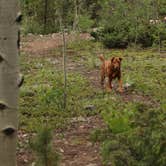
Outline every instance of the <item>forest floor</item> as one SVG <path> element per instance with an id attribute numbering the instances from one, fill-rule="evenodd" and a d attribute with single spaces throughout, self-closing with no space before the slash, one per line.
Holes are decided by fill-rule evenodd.
<path id="1" fill-rule="evenodd" d="M 105 103 L 106 98 L 114 102 L 133 103 L 139 103 L 137 102 L 145 103 L 151 107 L 156 107 L 160 105 L 157 98 L 151 97 L 154 95 L 146 95 L 149 93 L 149 89 L 145 86 L 140 90 L 135 84 L 139 83 L 139 81 L 135 79 L 135 75 L 132 76 L 125 74 L 125 84 L 128 83 L 129 85 L 123 94 L 120 94 L 114 90 L 111 96 L 107 96 L 107 93 L 105 99 L 100 100 L 102 97 L 102 91 L 100 87 L 99 69 L 100 63 L 97 57 L 98 53 L 104 52 L 108 57 L 112 51 L 114 55 L 119 55 L 125 57 L 124 67 L 128 72 L 132 72 L 132 63 L 135 59 L 138 63 L 142 58 L 150 63 L 153 57 L 152 52 L 148 53 L 144 52 L 140 55 L 139 52 L 137 57 L 134 57 L 134 51 L 131 54 L 122 50 L 105 50 L 100 45 L 93 49 L 93 44 L 91 44 L 91 38 L 89 34 L 82 34 L 76 37 L 80 42 L 75 41 L 73 34 L 70 35 L 66 35 L 68 45 L 67 54 L 67 72 L 80 75 L 88 82 L 89 88 L 86 95 L 80 97 L 84 106 L 82 107 L 91 110 L 90 115 L 85 115 L 77 113 L 77 116 L 71 116 L 69 125 L 68 125 L 61 129 L 55 129 L 53 137 L 53 144 L 61 156 L 60 166 L 102 166 L 102 161 L 100 153 L 100 144 L 91 142 L 90 136 L 93 131 L 100 128 L 102 129 L 106 127 L 106 125 L 100 113 L 102 107 Z M 38 36 L 30 35 L 22 38 L 21 50 L 24 57 L 26 56 L 25 61 L 20 63 L 25 65 L 21 68 L 24 74 L 29 74 L 28 78 L 33 79 L 33 71 L 36 75 L 36 69 L 31 71 L 29 66 L 33 61 L 41 60 L 41 59 L 50 63 L 52 68 L 56 68 L 56 70 L 60 70 L 62 67 L 62 60 L 61 53 L 62 39 L 61 34 L 51 34 L 53 35 L 41 36 L 43 35 Z M 34 157 L 28 147 L 28 140 L 32 137 L 34 132 L 30 132 L 23 129 L 20 124 L 19 136 L 18 161 L 18 166 L 28 166 L 33 164 Z M 135 61 L 133 66 L 136 67 L 136 72 L 139 67 Z M 77 93 L 77 91 L 75 95 L 79 97 L 81 92 Z M 27 104 L 21 104 L 23 108 Z M 162 55 L 161 60 L 166 58 Z M 143 57 L 142 54 L 148 54 Z M 133 90 L 134 87 L 138 90 Z M 25 118 L 23 112 L 23 117 Z"/>

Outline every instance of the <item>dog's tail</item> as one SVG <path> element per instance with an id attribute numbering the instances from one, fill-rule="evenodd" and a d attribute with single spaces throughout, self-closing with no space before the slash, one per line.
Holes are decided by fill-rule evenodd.
<path id="1" fill-rule="evenodd" d="M 105 60 L 105 59 L 103 55 L 101 54 L 100 53 L 99 58 L 103 63 Z"/>

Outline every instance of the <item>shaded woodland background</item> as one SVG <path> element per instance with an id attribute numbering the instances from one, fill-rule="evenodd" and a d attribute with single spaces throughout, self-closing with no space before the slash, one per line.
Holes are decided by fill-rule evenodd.
<path id="1" fill-rule="evenodd" d="M 166 34 L 165 30 L 166 14 L 166 2 L 163 0 L 141 0 L 143 1 L 135 0 L 82 0 L 64 0 L 60 1 L 52 0 L 40 0 L 34 1 L 28 0 L 21 0 L 22 10 L 23 8 L 24 20 L 22 30 L 25 34 L 30 33 L 41 34 L 45 34 L 59 32 L 62 26 L 69 31 L 87 32 L 91 32 L 92 36 L 97 40 L 102 41 L 106 47 L 111 48 L 120 47 L 125 49 L 128 45 L 137 44 L 141 45 L 143 47 L 147 47 L 157 45 L 162 43 L 165 39 Z"/>

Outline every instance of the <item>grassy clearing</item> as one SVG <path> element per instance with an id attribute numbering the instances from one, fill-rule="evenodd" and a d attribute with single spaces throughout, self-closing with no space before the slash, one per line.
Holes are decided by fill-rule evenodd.
<path id="1" fill-rule="evenodd" d="M 100 114 L 108 128 L 101 130 L 97 130 L 92 133 L 91 137 L 93 141 L 100 141 L 102 145 L 103 164 L 109 165 L 110 161 L 116 165 L 124 165 L 124 162 L 131 166 L 139 164 L 146 165 L 152 162 L 162 166 L 165 161 L 164 153 L 162 149 L 165 136 L 165 115 L 164 111 L 166 108 L 166 59 L 161 56 L 152 50 L 143 50 L 135 51 L 131 49 L 125 50 L 110 50 L 102 48 L 101 44 L 90 41 L 77 41 L 68 45 L 68 62 L 75 67 L 68 74 L 68 97 L 67 110 L 63 111 L 63 78 L 61 69 L 49 60 L 48 57 L 44 58 L 29 57 L 28 55 L 21 55 L 21 69 L 25 76 L 25 85 L 21 88 L 20 99 L 20 128 L 29 131 L 37 131 L 44 123 L 53 129 L 61 129 L 69 125 L 72 117 L 83 116 L 90 116 L 96 114 Z M 99 52 L 104 54 L 106 58 L 117 56 L 123 57 L 122 66 L 123 80 L 124 84 L 130 84 L 129 89 L 122 95 L 113 90 L 111 94 L 105 93 L 105 94 L 88 79 L 90 76 L 87 71 L 99 71 L 100 62 L 97 56 Z M 60 49 L 55 49 L 56 58 L 59 58 L 60 53 Z M 86 109 L 86 106 L 92 106 L 92 110 Z M 77 66 L 81 64 L 82 67 L 77 70 Z M 150 160 L 157 157 L 156 161 Z M 55 58 L 51 56 L 52 60 Z"/>
<path id="2" fill-rule="evenodd" d="M 103 97 L 101 92 L 98 92 L 89 102 L 93 103 L 101 114 L 104 120 L 107 125 L 107 129 L 101 130 L 96 130 L 92 133 L 91 137 L 93 141 L 100 141 L 102 145 L 102 149 L 101 154 L 103 158 L 103 165 L 114 165 L 118 166 L 125 165 L 153 165 L 151 164 L 163 166 L 166 160 L 165 156 L 165 152 L 163 148 L 163 141 L 166 137 L 165 132 L 165 124 L 166 94 L 166 59 L 162 56 L 152 50 L 145 50 L 135 51 L 131 49 L 125 50 L 108 50 L 104 49 L 102 51 L 107 58 L 115 56 L 119 56 L 123 57 L 122 69 L 124 85 L 127 83 L 131 85 L 124 97 L 114 92 L 110 94 L 105 94 Z M 90 70 L 97 70 L 99 69 L 98 65 L 97 54 L 94 52 L 85 51 L 86 47 L 90 50 L 95 48 L 92 43 L 87 46 L 84 43 L 85 50 L 78 49 L 79 55 L 84 54 L 86 58 L 81 59 L 83 64 Z M 96 65 L 92 65 L 88 59 L 93 59 L 94 57 Z M 124 103 L 124 98 L 130 97 L 129 101 Z M 135 100 L 136 97 L 139 97 L 139 100 Z M 78 43 L 75 43 L 77 49 Z"/>
<path id="3" fill-rule="evenodd" d="M 65 112 L 63 109 L 63 79 L 62 72 L 55 67 L 52 63 L 48 62 L 45 58 L 41 58 L 29 57 L 26 55 L 21 55 L 21 70 L 25 76 L 25 85 L 21 88 L 20 97 L 20 128 L 29 131 L 35 131 L 39 129 L 45 122 L 52 128 L 61 128 L 65 127 L 68 123 L 70 118 L 74 116 L 79 116 L 80 114 L 84 114 L 83 110 L 84 106 L 80 100 L 84 99 L 84 98 L 89 96 L 89 92 L 90 86 L 84 77 L 78 74 L 68 73 L 68 85 L 67 89 L 68 93 L 67 109 Z"/>
<path id="4" fill-rule="evenodd" d="M 130 112 L 137 103 L 124 103 L 120 95 L 114 92 L 111 94 L 107 94 L 103 97 L 102 91 L 96 89 L 89 84 L 86 77 L 75 73 L 70 72 L 68 75 L 68 109 L 65 113 L 63 110 L 63 79 L 61 70 L 58 68 L 46 58 L 30 57 L 27 55 L 21 55 L 21 70 L 25 76 L 25 83 L 21 90 L 20 97 L 20 128 L 30 131 L 35 131 L 42 124 L 47 122 L 51 126 L 54 128 L 60 128 L 65 126 L 69 119 L 73 116 L 78 116 L 84 114 L 94 114 L 97 112 L 102 112 L 106 110 L 111 112 L 112 110 L 119 111 L 127 109 Z M 77 41 L 79 42 L 74 42 L 68 45 L 68 51 L 73 52 L 69 56 L 70 61 L 74 63 L 81 63 L 85 68 L 85 70 L 99 70 L 100 61 L 97 57 L 97 53 L 104 53 L 105 57 L 119 56 L 123 57 L 122 70 L 124 83 L 128 83 L 131 84 L 131 93 L 144 95 L 149 97 L 161 104 L 161 107 L 165 107 L 165 103 L 166 95 L 165 91 L 166 79 L 166 59 L 161 57 L 156 53 L 150 50 L 132 51 L 134 50 L 111 50 L 103 49 L 101 44 L 90 41 Z M 86 105 L 93 105 L 96 111 L 91 113 L 90 112 L 82 111 Z M 59 48 L 54 52 L 59 56 Z"/>
<path id="5" fill-rule="evenodd" d="M 122 50 L 113 50 L 103 49 L 102 45 L 100 43 L 96 43 L 88 41 L 89 42 L 83 41 L 78 42 L 73 43 L 68 47 L 71 49 L 75 49 L 75 55 L 78 55 L 73 57 L 77 61 L 84 64 L 87 68 L 92 70 L 95 69 L 99 69 L 100 62 L 97 57 L 98 53 L 102 53 L 104 54 L 106 58 L 117 56 L 123 57 L 122 65 L 122 69 L 124 84 L 129 83 L 133 86 L 133 90 L 136 92 L 152 97 L 156 100 L 161 103 L 165 102 L 166 93 L 165 89 L 166 81 L 166 59 L 159 55 L 158 52 L 154 52 L 153 50 L 142 50 L 136 51 L 132 49 Z"/>

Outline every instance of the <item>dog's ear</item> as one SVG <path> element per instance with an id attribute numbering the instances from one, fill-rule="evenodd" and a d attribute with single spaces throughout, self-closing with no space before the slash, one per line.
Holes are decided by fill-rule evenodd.
<path id="1" fill-rule="evenodd" d="M 119 57 L 119 59 L 121 62 L 123 58 Z"/>
<path id="2" fill-rule="evenodd" d="M 116 57 L 112 57 L 111 60 L 112 63 L 113 61 L 115 58 Z"/>

